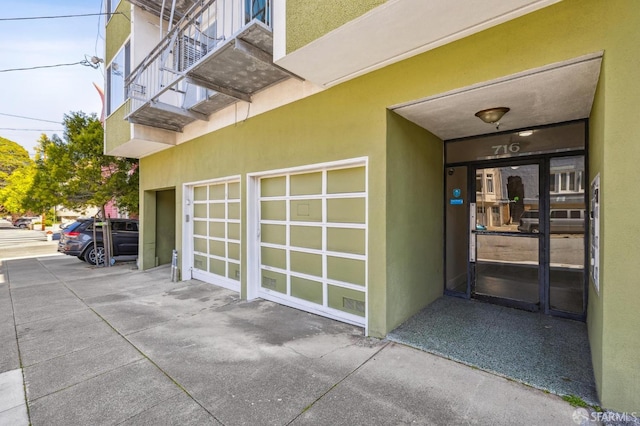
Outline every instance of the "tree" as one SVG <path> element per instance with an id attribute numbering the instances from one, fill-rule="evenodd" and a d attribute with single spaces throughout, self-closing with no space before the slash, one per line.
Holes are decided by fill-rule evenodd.
<path id="1" fill-rule="evenodd" d="M 24 198 L 25 192 L 30 182 L 21 182 L 20 178 L 24 177 L 33 178 L 32 170 L 26 170 L 32 168 L 33 162 L 25 149 L 17 143 L 0 136 L 0 212 L 4 213 L 9 212 L 22 212 L 23 210 L 18 208 Z M 13 185 L 17 185 L 17 188 L 8 188 Z M 18 171 L 17 176 L 11 176 Z"/>
<path id="2" fill-rule="evenodd" d="M 23 207 L 27 204 L 27 195 L 32 185 L 36 170 L 34 164 L 15 169 L 6 179 L 6 185 L 0 189 L 0 208 L 4 211 L 14 213 L 23 213 L 27 210 Z"/>
<path id="3" fill-rule="evenodd" d="M 36 158 L 36 172 L 30 194 L 28 206 L 35 211 L 44 211 L 56 205 L 61 205 L 73 209 L 90 206 L 102 206 L 113 200 L 118 207 L 131 213 L 138 213 L 138 183 L 137 160 L 125 158 L 107 156 L 103 154 L 103 127 L 95 114 L 89 115 L 82 112 L 73 112 L 64 116 L 63 124 L 65 128 L 63 140 L 55 135 L 50 139 L 44 134 L 39 141 Z"/>

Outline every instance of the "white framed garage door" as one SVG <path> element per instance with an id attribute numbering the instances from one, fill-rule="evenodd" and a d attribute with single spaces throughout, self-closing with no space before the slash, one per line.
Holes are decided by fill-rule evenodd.
<path id="1" fill-rule="evenodd" d="M 365 326 L 367 315 L 367 176 L 366 158 L 344 162 L 269 173 L 251 177 L 254 208 L 254 219 L 257 223 L 257 243 L 253 251 L 257 260 L 250 265 L 256 275 L 249 285 L 254 287 L 249 296 L 259 297 L 346 322 Z"/>
<path id="2" fill-rule="evenodd" d="M 191 219 L 186 224 L 186 239 L 189 244 L 191 277 L 196 279 L 224 287 L 236 291 L 240 292 L 241 266 L 241 228 L 240 177 L 232 177 L 223 179 L 187 185 L 185 190 L 191 207 Z"/>

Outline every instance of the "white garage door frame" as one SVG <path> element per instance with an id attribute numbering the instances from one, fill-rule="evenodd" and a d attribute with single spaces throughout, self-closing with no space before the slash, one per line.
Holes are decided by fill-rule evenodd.
<path id="1" fill-rule="evenodd" d="M 319 315 L 355 325 L 364 327 L 366 334 L 369 315 L 368 280 L 368 209 L 369 192 L 368 187 L 368 156 L 331 162 L 314 164 L 296 167 L 259 172 L 247 174 L 247 262 L 247 300 L 261 298 Z M 314 172 L 348 168 L 352 167 L 365 167 L 365 224 L 359 227 L 365 229 L 365 255 L 358 258 L 365 260 L 365 287 L 339 283 L 342 288 L 350 288 L 364 293 L 365 303 L 364 317 L 328 307 L 326 301 L 326 295 L 324 305 L 320 305 L 267 289 L 261 286 L 262 275 L 261 268 L 260 202 L 261 204 L 260 183 L 260 178 L 292 175 L 307 172 Z M 324 256 L 336 254 L 328 251 L 325 247 L 321 252 Z M 331 228 L 343 226 L 338 224 L 330 224 Z M 322 225 L 325 229 L 329 225 L 323 221 Z M 348 258 L 348 255 L 341 254 L 342 257 Z M 286 274 L 295 274 L 288 270 Z M 326 219 L 326 202 L 324 215 Z M 324 191 L 323 196 L 328 197 Z"/>
<path id="2" fill-rule="evenodd" d="M 241 280 L 235 280 L 205 271 L 194 268 L 194 256 L 195 252 L 194 243 L 194 210 L 195 206 L 198 202 L 194 200 L 194 189 L 199 186 L 212 185 L 224 183 L 237 183 L 241 185 L 241 175 L 234 175 L 221 178 L 183 183 L 183 237 L 182 276 L 182 280 L 195 279 L 222 287 L 237 292 L 241 292 Z M 227 219 L 225 223 L 231 222 L 239 224 L 240 234 L 242 234 L 242 215 L 239 220 L 233 220 Z M 239 264 L 242 265 L 241 235 L 237 242 L 240 244 L 240 255 Z M 242 194 L 239 193 L 238 203 L 241 204 Z M 228 200 L 225 201 L 225 210 L 228 211 Z"/>

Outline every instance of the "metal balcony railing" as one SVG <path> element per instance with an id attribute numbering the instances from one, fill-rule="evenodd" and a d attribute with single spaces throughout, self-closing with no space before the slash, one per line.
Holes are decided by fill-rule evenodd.
<path id="1" fill-rule="evenodd" d="M 198 86 L 192 79 L 187 80 L 187 71 L 195 65 L 210 52 L 215 51 L 217 47 L 233 37 L 250 23 L 258 21 L 271 31 L 271 0 L 202 0 L 193 5 L 181 20 L 177 22 L 160 42 L 149 54 L 130 74 L 126 80 L 126 92 L 131 101 L 127 117 L 132 118 L 139 109 L 146 105 L 157 104 L 183 111 L 188 117 L 190 107 L 208 98 L 212 92 L 211 87 Z M 200 118 L 195 112 L 192 119 Z"/>

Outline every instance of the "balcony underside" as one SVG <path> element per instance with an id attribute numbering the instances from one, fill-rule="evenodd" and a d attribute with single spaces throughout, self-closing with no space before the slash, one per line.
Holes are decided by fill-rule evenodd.
<path id="1" fill-rule="evenodd" d="M 185 70 L 183 80 L 188 88 L 203 88 L 208 89 L 206 98 L 198 101 L 192 101 L 187 107 L 185 102 L 181 108 L 150 100 L 127 116 L 129 122 L 182 132 L 183 127 L 198 119 L 207 120 L 207 116 L 239 101 L 251 102 L 251 95 L 293 76 L 274 64 L 272 59 L 273 37 L 270 29 L 260 22 L 253 21 L 234 37 L 222 43 Z"/>
<path id="2" fill-rule="evenodd" d="M 130 0 L 131 3 L 157 16 L 160 16 L 162 10 L 162 15 L 165 20 L 169 20 L 171 15 L 172 1 L 150 0 Z M 184 16 L 188 10 L 192 7 L 195 2 L 194 0 L 176 0 L 174 14 L 174 21 L 178 20 Z M 164 11 L 161 9 L 164 4 Z"/>

